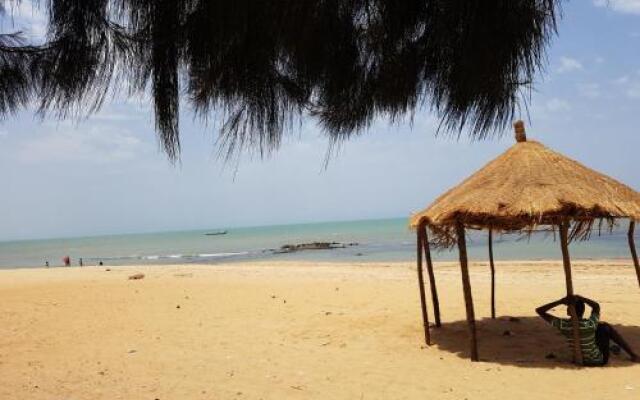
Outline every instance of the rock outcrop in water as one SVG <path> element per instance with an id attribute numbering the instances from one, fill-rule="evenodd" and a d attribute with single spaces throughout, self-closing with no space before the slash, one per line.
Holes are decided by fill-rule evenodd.
<path id="1" fill-rule="evenodd" d="M 288 244 L 284 245 L 279 249 L 275 249 L 271 251 L 275 254 L 290 253 L 299 251 L 312 250 L 325 250 L 338 249 L 345 248 L 358 245 L 358 243 L 350 243 L 328 242 L 310 242 L 312 243 Z"/>

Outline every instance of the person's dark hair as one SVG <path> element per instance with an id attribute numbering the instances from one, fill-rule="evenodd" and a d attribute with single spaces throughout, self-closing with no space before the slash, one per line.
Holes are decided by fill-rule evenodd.
<path id="1" fill-rule="evenodd" d="M 575 304 L 576 313 L 578 317 L 578 318 L 582 318 L 584 314 L 585 310 L 585 305 L 584 301 L 580 299 L 576 299 Z"/>

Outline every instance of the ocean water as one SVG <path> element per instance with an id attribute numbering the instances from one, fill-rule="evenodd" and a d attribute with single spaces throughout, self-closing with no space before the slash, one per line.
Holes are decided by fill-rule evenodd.
<path id="1" fill-rule="evenodd" d="M 84 265 L 95 265 L 101 261 L 106 265 L 162 264 L 183 263 L 212 263 L 253 260 L 306 260 L 352 262 L 375 261 L 409 261 L 415 259 L 415 234 L 408 229 L 406 218 L 317 223 L 239 228 L 214 227 L 209 230 L 203 230 L 49 239 L 0 242 L 0 268 L 31 267 L 42 267 L 47 260 L 52 267 L 61 265 L 63 256 L 71 256 L 72 265 L 77 265 L 79 257 L 83 259 Z M 561 259 L 559 243 L 549 234 L 537 233 L 527 239 L 517 235 L 494 235 L 494 255 L 497 260 L 518 259 Z M 573 259 L 630 258 L 626 232 L 628 223 L 622 222 L 612 233 L 594 234 L 589 241 L 572 243 L 570 250 Z M 277 249 L 286 244 L 304 243 L 318 241 L 359 244 L 342 249 L 312 250 L 286 254 L 273 254 L 272 249 Z M 473 260 L 487 260 L 487 233 L 471 231 L 467 239 L 469 257 Z M 458 256 L 456 250 L 433 252 L 434 260 L 455 260 Z M 206 232 L 214 232 L 226 229 L 226 235 L 207 236 Z"/>

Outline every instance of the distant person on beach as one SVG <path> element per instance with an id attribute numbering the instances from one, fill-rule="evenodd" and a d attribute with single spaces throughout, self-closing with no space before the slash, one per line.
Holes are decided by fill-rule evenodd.
<path id="1" fill-rule="evenodd" d="M 600 307 L 598 303 L 590 299 L 575 294 L 572 298 L 566 297 L 536 308 L 538 315 L 554 327 L 558 329 L 567 340 L 569 345 L 573 350 L 573 328 L 570 318 L 559 318 L 551 315 L 548 311 L 557 306 L 562 304 L 569 306 L 572 301 L 575 306 L 577 316 L 579 320 L 579 329 L 583 364 L 587 366 L 603 366 L 608 363 L 610 352 L 610 340 L 624 350 L 634 362 L 640 362 L 639 357 L 617 331 L 608 323 L 600 321 Z M 591 314 L 588 319 L 584 319 L 585 303 L 591 307 Z M 567 306 L 567 315 L 571 315 Z"/>
<path id="2" fill-rule="evenodd" d="M 46 263 L 45 264 L 46 268 L 49 268 L 49 264 L 48 260 L 44 262 Z"/>
<path id="3" fill-rule="evenodd" d="M 103 266 L 103 262 L 101 261 L 99 261 L 99 266 Z"/>
<path id="4" fill-rule="evenodd" d="M 81 258 L 79 258 L 79 266 L 82 267 L 83 267 L 83 259 Z"/>
<path id="5" fill-rule="evenodd" d="M 63 260 L 64 266 L 68 266 L 67 267 L 71 265 L 71 261 L 69 256 L 65 256 L 64 258 L 63 256 Z"/>

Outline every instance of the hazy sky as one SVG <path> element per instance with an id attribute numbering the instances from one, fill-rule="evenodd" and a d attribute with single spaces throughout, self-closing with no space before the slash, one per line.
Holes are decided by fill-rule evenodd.
<path id="1" fill-rule="evenodd" d="M 0 199 L 0 240 L 255 225 L 366 218 L 403 217 L 426 206 L 435 197 L 514 144 L 510 130 L 502 139 L 477 142 L 434 136 L 436 121 L 427 111 L 418 111 L 413 124 L 378 121 L 368 132 L 346 143 L 324 170 L 328 140 L 312 121 L 308 121 L 270 158 L 263 161 L 246 156 L 238 164 L 226 165 L 216 159 L 216 125 L 194 121 L 189 109 L 183 107 L 181 126 L 183 148 L 181 165 L 172 166 L 160 150 L 154 133 L 153 116 L 147 104 L 132 100 L 113 103 L 91 118 L 77 122 L 37 119 L 28 111 L 0 122 L 0 177 L 3 187 Z M 565 2 L 559 32 L 550 49 L 548 70 L 540 77 L 531 96 L 528 136 L 640 190 L 640 0 L 582 0 Z M 19 27 L 35 21 L 33 36 L 43 31 L 43 19 L 24 1 L 14 23 Z M 9 27 L 5 18 L 3 32 Z"/>

